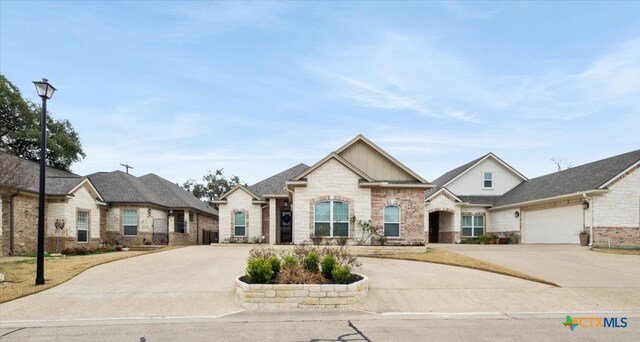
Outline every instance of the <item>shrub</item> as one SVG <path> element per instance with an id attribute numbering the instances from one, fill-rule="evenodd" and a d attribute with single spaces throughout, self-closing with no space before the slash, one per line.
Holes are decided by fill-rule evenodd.
<path id="1" fill-rule="evenodd" d="M 322 258 L 321 263 L 321 268 L 323 276 L 327 279 L 332 279 L 332 272 L 337 263 L 337 260 L 335 256 L 331 255 L 326 255 Z"/>
<path id="2" fill-rule="evenodd" d="M 344 265 L 337 265 L 333 268 L 332 275 L 333 279 L 336 283 L 341 284 L 346 284 L 349 280 L 351 277 L 351 271 L 349 266 Z"/>
<path id="3" fill-rule="evenodd" d="M 250 250 L 249 254 L 249 258 L 254 258 L 261 257 L 267 259 L 271 257 L 272 256 L 277 256 L 278 252 L 279 251 L 272 247 L 255 247 Z"/>
<path id="4" fill-rule="evenodd" d="M 292 255 L 288 255 L 284 257 L 283 260 L 281 267 L 283 269 L 291 268 L 299 265 L 298 259 L 294 256 Z"/>
<path id="5" fill-rule="evenodd" d="M 75 251 L 74 248 L 64 248 L 61 252 L 61 254 L 66 255 L 75 255 Z"/>
<path id="6" fill-rule="evenodd" d="M 319 270 L 319 258 L 318 254 L 316 250 L 312 250 L 303 258 L 302 262 L 303 268 L 311 272 L 318 272 Z"/>
<path id="7" fill-rule="evenodd" d="M 295 266 L 284 268 L 281 271 L 277 276 L 276 281 L 280 284 L 321 284 L 325 283 L 324 277 L 319 273 L 315 272 L 311 272 L 307 270 L 299 265 L 295 265 Z"/>
<path id="8" fill-rule="evenodd" d="M 78 255 L 85 255 L 89 254 L 89 250 L 83 247 L 75 247 L 74 250 L 75 254 Z"/>
<path id="9" fill-rule="evenodd" d="M 311 238 L 313 245 L 317 246 L 321 245 L 321 244 L 324 239 L 324 237 L 322 236 L 313 236 Z"/>
<path id="10" fill-rule="evenodd" d="M 280 271 L 281 267 L 281 263 L 279 259 L 276 255 L 272 255 L 267 259 L 269 263 L 274 274 L 276 274 Z"/>
<path id="11" fill-rule="evenodd" d="M 260 284 L 266 284 L 272 277 L 274 273 L 271 266 L 270 262 L 266 259 L 258 257 L 260 258 L 250 258 L 248 261 L 248 265 L 246 271 L 246 276 L 249 283 Z"/>
<path id="12" fill-rule="evenodd" d="M 479 244 L 481 243 L 479 238 L 468 238 L 470 239 L 465 239 L 460 242 L 462 244 Z"/>
<path id="13" fill-rule="evenodd" d="M 335 256 L 338 262 L 343 265 L 346 265 L 352 268 L 361 266 L 361 263 L 356 256 L 355 256 L 346 248 L 324 247 L 322 250 L 322 255 L 331 255 Z"/>
<path id="14" fill-rule="evenodd" d="M 480 244 L 488 244 L 490 239 L 489 238 L 487 235 L 482 235 L 477 238 Z"/>
<path id="15" fill-rule="evenodd" d="M 152 245 L 153 244 L 152 241 L 148 240 L 147 239 L 144 243 L 144 245 Z"/>
<path id="16" fill-rule="evenodd" d="M 345 246 L 347 244 L 348 240 L 348 238 L 346 237 L 339 237 L 335 239 L 337 244 L 337 245 L 341 246 Z"/>
<path id="17" fill-rule="evenodd" d="M 122 248 L 124 248 L 120 245 L 116 245 L 114 248 L 115 251 L 122 251 Z"/>

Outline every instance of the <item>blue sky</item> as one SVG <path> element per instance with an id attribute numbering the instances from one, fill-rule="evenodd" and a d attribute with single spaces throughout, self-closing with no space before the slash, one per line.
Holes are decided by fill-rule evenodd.
<path id="1" fill-rule="evenodd" d="M 55 117 L 69 119 L 80 134 L 87 158 L 71 168 L 81 174 L 119 169 L 120 162 L 134 165 L 133 175 L 152 172 L 176 182 L 200 177 L 208 170 L 220 168 L 250 184 L 301 162 L 311 165 L 361 132 L 428 180 L 491 151 L 531 178 L 556 170 L 550 159 L 556 155 L 576 165 L 640 148 L 640 2 L 283 2 L 52 2 L 1 1 L 0 6 L 0 71 L 22 90 L 24 97 L 37 99 L 31 81 L 46 76 L 58 89 L 48 107 Z"/>

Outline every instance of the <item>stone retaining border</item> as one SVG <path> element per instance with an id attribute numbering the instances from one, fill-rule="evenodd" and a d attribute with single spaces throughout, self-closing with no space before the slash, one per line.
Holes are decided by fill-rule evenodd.
<path id="1" fill-rule="evenodd" d="M 236 288 L 235 295 L 236 301 L 246 309 L 257 310 L 300 309 L 340 309 L 351 308 L 362 301 L 367 296 L 369 280 L 367 276 L 360 275 L 363 279 L 349 285 L 337 284 L 310 285 L 302 284 L 298 285 L 290 284 L 248 284 L 240 280 L 240 275 L 235 280 Z"/>

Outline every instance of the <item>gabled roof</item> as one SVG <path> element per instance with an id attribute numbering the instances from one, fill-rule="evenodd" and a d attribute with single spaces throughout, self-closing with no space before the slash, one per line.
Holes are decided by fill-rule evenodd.
<path id="1" fill-rule="evenodd" d="M 260 197 L 279 196 L 286 196 L 288 195 L 285 182 L 291 180 L 297 175 L 303 172 L 310 167 L 302 163 L 301 163 L 290 168 L 254 184 L 248 187 L 249 190 Z"/>
<path id="2" fill-rule="evenodd" d="M 349 162 L 334 152 L 333 152 L 328 155 L 307 169 L 296 176 L 291 180 L 297 181 L 302 179 L 315 170 L 330 160 L 335 160 L 339 162 L 364 179 L 372 183 L 375 180 L 369 176 Z"/>
<path id="3" fill-rule="evenodd" d="M 5 180 L 16 179 L 21 179 L 20 185 L 0 184 L 0 186 L 15 187 L 18 189 L 35 193 L 39 192 L 39 163 L 22 158 L 0 151 L 0 157 L 6 163 L 16 167 L 11 170 L 2 170 L 2 172 L 9 172 L 13 176 L 0 178 Z M 75 189 L 85 178 L 79 175 L 66 171 L 46 166 L 45 194 L 51 196 L 64 196 L 69 195 L 71 191 Z"/>
<path id="4" fill-rule="evenodd" d="M 161 177 L 151 173 L 141 177 L 134 176 L 121 171 L 114 171 L 112 172 L 100 172 L 89 175 L 88 177 L 106 202 L 117 203 L 147 203 L 169 208 L 189 208 L 213 215 L 218 215 L 217 210 L 211 207 L 177 185 Z"/>
<path id="5" fill-rule="evenodd" d="M 432 189 L 426 193 L 425 198 L 429 198 L 430 197 L 441 188 L 445 187 L 456 179 L 464 174 L 483 161 L 489 158 L 492 158 L 504 166 L 516 175 L 526 181 L 528 179 L 515 169 L 491 152 L 486 154 L 467 163 L 449 171 L 445 173 L 431 183 L 437 185 Z"/>
<path id="6" fill-rule="evenodd" d="M 260 196 L 256 194 L 247 188 L 246 186 L 239 184 L 234 187 L 222 195 L 218 200 L 214 201 L 214 203 L 219 202 L 224 202 L 226 198 L 227 197 L 234 192 L 238 190 L 242 190 L 244 191 L 251 196 L 254 200 L 259 201 L 263 200 Z"/>
<path id="7" fill-rule="evenodd" d="M 593 190 L 604 189 L 609 182 L 617 178 L 622 174 L 631 168 L 640 165 L 640 149 L 627 153 L 582 165 L 529 180 L 520 184 L 502 196 L 496 201 L 495 206 L 497 207 L 555 197 L 565 195 L 576 194 L 582 192 Z"/>
<path id="8" fill-rule="evenodd" d="M 375 183 L 373 182 L 383 181 L 390 184 L 395 182 L 398 184 L 430 184 L 425 179 L 407 167 L 374 143 L 361 134 L 359 134 L 334 152 L 332 152 L 316 163 L 293 178 L 292 181 L 298 181 L 302 179 L 319 167 L 330 160 L 336 160 L 348 168 L 368 182 Z M 400 181 L 384 179 L 375 179 L 360 168 L 359 168 L 340 154 L 344 152 L 349 148 L 360 142 L 361 142 L 375 151 L 385 159 L 382 160 L 388 161 L 392 165 L 400 169 L 415 180 L 408 181 L 404 180 Z"/>

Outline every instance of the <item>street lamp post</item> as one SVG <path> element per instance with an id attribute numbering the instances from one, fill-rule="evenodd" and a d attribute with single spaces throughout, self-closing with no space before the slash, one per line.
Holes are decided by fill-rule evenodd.
<path id="1" fill-rule="evenodd" d="M 45 218 L 45 178 L 46 139 L 46 101 L 51 98 L 56 89 L 49 83 L 47 79 L 43 78 L 42 81 L 33 81 L 37 90 L 38 94 L 42 99 L 41 129 L 40 150 L 39 202 L 38 221 L 37 259 L 37 272 L 35 282 L 36 285 L 42 285 L 45 283 L 44 272 L 44 254 L 45 226 L 44 222 Z"/>

